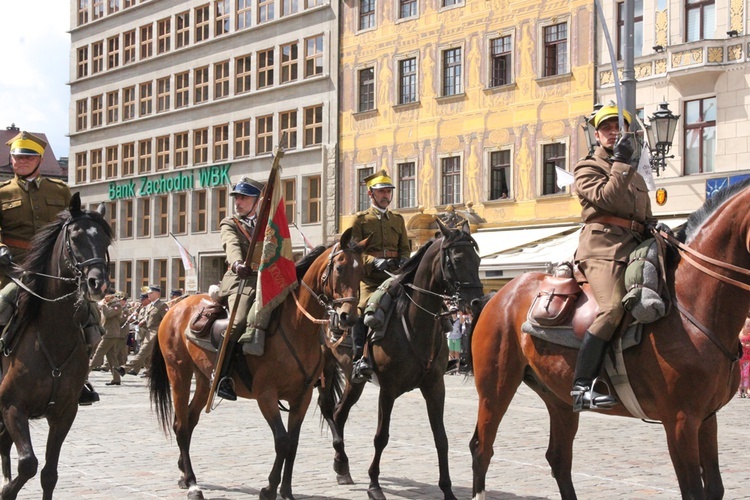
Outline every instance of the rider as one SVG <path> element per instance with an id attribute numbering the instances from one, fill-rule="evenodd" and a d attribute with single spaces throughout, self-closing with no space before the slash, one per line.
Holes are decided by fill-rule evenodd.
<path id="1" fill-rule="evenodd" d="M 12 325 L 11 320 L 14 312 L 18 287 L 15 282 L 11 281 L 9 272 L 14 262 L 21 262 L 31 247 L 30 241 L 36 232 L 45 225 L 56 220 L 58 213 L 70 207 L 71 193 L 67 185 L 61 180 L 43 177 L 39 171 L 47 143 L 42 139 L 23 130 L 9 141 L 11 163 L 14 174 L 13 178 L 0 183 L 0 275 L 0 288 L 0 328 L 3 332 L 0 341 L 0 351 L 9 348 L 12 344 L 17 325 Z M 98 320 L 99 313 L 94 304 L 87 304 L 90 319 L 83 328 L 90 352 L 101 336 Z M 79 399 L 79 404 L 86 405 L 100 400 L 99 396 L 87 382 L 84 387 Z"/>
<path id="2" fill-rule="evenodd" d="M 357 213 L 352 228 L 352 240 L 361 241 L 369 237 L 368 250 L 364 258 L 365 275 L 360 284 L 360 315 L 352 330 L 353 354 L 352 382 L 359 383 L 368 380 L 374 370 L 363 352 L 367 334 L 367 327 L 364 323 L 364 310 L 370 297 L 389 276 L 385 271 L 395 271 L 410 257 L 410 246 L 403 216 L 388 209 L 392 199 L 395 186 L 385 169 L 364 178 L 371 202 L 369 209 Z"/>
<path id="3" fill-rule="evenodd" d="M 257 271 L 245 263 L 245 261 L 257 222 L 257 211 L 264 184 L 244 176 L 235 186 L 229 195 L 233 198 L 235 215 L 226 218 L 220 222 L 222 244 L 225 251 L 228 268 L 222 280 L 220 296 L 228 297 L 229 309 L 233 309 L 235 302 L 239 300 L 227 346 L 222 366 L 216 368 L 220 378 L 216 393 L 221 398 L 233 401 L 237 399 L 231 376 L 235 348 L 238 342 L 243 343 L 243 353 L 261 355 L 264 349 L 265 325 L 255 325 L 247 323 L 255 297 L 255 287 L 257 280 Z M 241 296 L 238 300 L 238 294 L 241 280 L 245 280 Z"/>
<path id="4" fill-rule="evenodd" d="M 574 398 L 573 407 L 574 411 L 612 408 L 617 402 L 613 395 L 597 393 L 594 386 L 601 369 L 607 346 L 624 315 L 622 299 L 625 294 L 624 275 L 630 254 L 648 235 L 647 227 L 657 223 L 652 215 L 646 182 L 631 163 L 635 141 L 632 133 L 626 133 L 632 118 L 626 110 L 622 110 L 626 128 L 620 136 L 618 109 L 613 103 L 598 110 L 591 120 L 595 128 L 598 145 L 592 154 L 579 162 L 574 170 L 576 192 L 582 207 L 582 219 L 584 223 L 575 257 L 578 266 L 588 280 L 599 309 L 593 323 L 585 334 L 579 351 L 571 394 Z M 667 228 L 661 224 L 657 224 L 657 229 Z"/>

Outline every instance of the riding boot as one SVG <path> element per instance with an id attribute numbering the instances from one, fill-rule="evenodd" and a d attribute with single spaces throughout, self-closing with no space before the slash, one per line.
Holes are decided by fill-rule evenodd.
<path id="1" fill-rule="evenodd" d="M 226 355 L 220 368 L 219 373 L 219 383 L 217 387 L 217 395 L 223 399 L 232 401 L 236 401 L 237 397 L 234 387 L 234 383 L 231 377 L 231 372 L 235 356 L 236 341 L 229 340 L 227 346 Z"/>
<path id="2" fill-rule="evenodd" d="M 588 410 L 606 410 L 617 404 L 617 400 L 609 393 L 609 386 L 607 395 L 597 392 L 595 388 L 607 348 L 608 342 L 586 331 L 579 352 L 575 369 L 574 382 L 571 394 L 574 398 L 572 411 L 577 412 Z"/>
<path id="3" fill-rule="evenodd" d="M 352 359 L 352 374 L 351 381 L 354 383 L 362 383 L 369 380 L 373 372 L 373 369 L 367 357 L 363 355 L 368 329 L 364 323 L 364 319 L 360 317 L 352 329 L 353 354 Z"/>
<path id="4" fill-rule="evenodd" d="M 99 401 L 100 397 L 91 384 L 87 381 L 85 383 L 79 396 L 79 400 L 78 404 L 82 406 L 87 406 Z"/>

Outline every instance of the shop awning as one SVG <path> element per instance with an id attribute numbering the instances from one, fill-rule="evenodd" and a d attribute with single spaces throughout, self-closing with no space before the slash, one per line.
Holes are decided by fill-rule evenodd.
<path id="1" fill-rule="evenodd" d="M 579 228 L 581 224 L 569 224 L 565 225 L 530 227 L 510 229 L 498 229 L 480 230 L 472 235 L 479 245 L 479 255 L 483 258 L 488 257 L 517 248 L 521 248 L 536 242 L 572 232 Z"/>

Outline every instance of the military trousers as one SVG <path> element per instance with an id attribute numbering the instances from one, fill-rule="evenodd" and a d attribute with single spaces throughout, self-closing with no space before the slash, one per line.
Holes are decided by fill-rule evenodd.
<path id="1" fill-rule="evenodd" d="M 608 342 L 612 338 L 625 313 L 622 300 L 626 293 L 624 281 L 624 275 L 627 263 L 615 261 L 596 259 L 587 259 L 578 262 L 578 266 L 589 282 L 591 289 L 598 306 L 598 312 L 589 330 L 591 334 Z"/>

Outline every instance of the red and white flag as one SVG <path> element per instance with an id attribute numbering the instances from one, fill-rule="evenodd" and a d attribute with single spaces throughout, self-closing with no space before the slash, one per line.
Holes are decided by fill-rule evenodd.
<path id="1" fill-rule="evenodd" d="M 186 272 L 195 270 L 195 264 L 192 256 L 183 246 L 170 231 L 170 237 L 171 235 L 178 247 L 184 267 Z"/>

